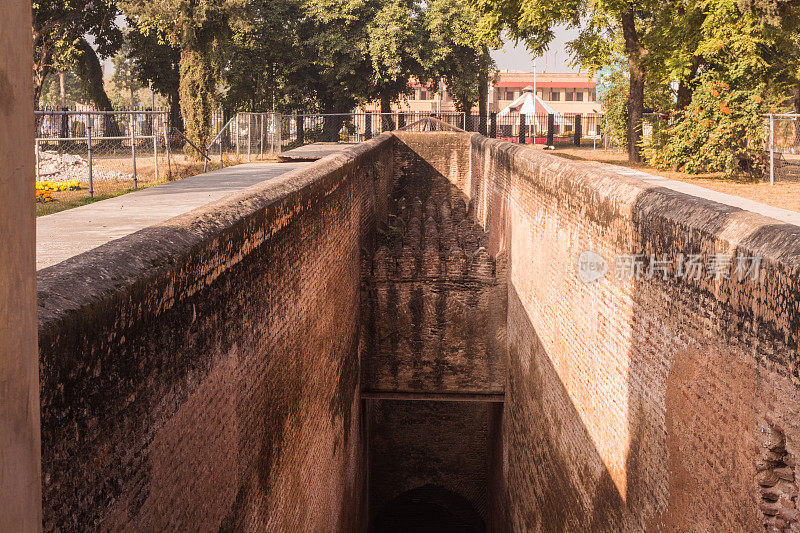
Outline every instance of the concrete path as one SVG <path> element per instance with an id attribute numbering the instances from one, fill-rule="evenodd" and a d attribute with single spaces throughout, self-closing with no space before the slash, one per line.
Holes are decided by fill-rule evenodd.
<path id="1" fill-rule="evenodd" d="M 254 163 L 235 166 L 207 173 L 72 209 L 37 218 L 37 270 L 53 265 L 107 243 L 229 195 L 234 192 L 304 166 L 309 163 Z"/>
<path id="2" fill-rule="evenodd" d="M 340 152 L 345 149 L 355 145 L 353 144 L 345 143 L 319 142 L 296 148 L 289 150 L 278 155 L 278 159 L 282 161 L 315 161 L 331 154 Z"/>
<path id="3" fill-rule="evenodd" d="M 615 165 L 593 162 L 594 164 L 612 168 L 616 172 L 623 175 L 639 179 L 648 183 L 668 188 L 672 190 L 746 210 L 787 223 L 800 226 L 800 213 L 775 207 L 738 196 L 723 193 L 688 183 L 678 181 L 637 170 Z"/>

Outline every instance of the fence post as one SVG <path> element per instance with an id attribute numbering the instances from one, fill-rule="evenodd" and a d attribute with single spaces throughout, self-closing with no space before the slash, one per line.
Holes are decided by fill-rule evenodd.
<path id="1" fill-rule="evenodd" d="M 259 117 L 260 139 L 260 148 L 259 159 L 263 161 L 263 152 L 264 130 L 264 115 L 260 113 Z"/>
<path id="2" fill-rule="evenodd" d="M 136 117 L 135 113 L 131 113 L 130 116 L 131 139 L 132 155 L 133 173 L 134 185 L 134 189 L 138 188 L 138 179 L 136 161 L 136 140 L 135 127 Z"/>
<path id="3" fill-rule="evenodd" d="M 575 115 L 574 132 L 574 144 L 579 147 L 581 145 L 582 133 L 582 117 L 579 113 Z"/>
<path id="4" fill-rule="evenodd" d="M 158 161 L 157 144 L 158 140 L 158 136 L 157 132 L 158 128 L 152 127 L 153 142 L 154 152 L 154 164 L 155 180 L 158 181 L 159 175 Z M 157 115 L 151 115 L 152 121 L 154 124 L 157 119 Z"/>
<path id="5" fill-rule="evenodd" d="M 774 115 L 770 113 L 770 186 L 774 185 Z"/>
<path id="6" fill-rule="evenodd" d="M 40 175 L 40 143 L 37 137 L 35 140 L 35 173 L 36 181 L 39 181 Z M 38 130 L 35 134 L 38 136 Z"/>
<path id="7" fill-rule="evenodd" d="M 547 142 L 547 146 L 554 146 L 555 118 L 554 114 L 548 114 L 548 119 Z"/>
<path id="8" fill-rule="evenodd" d="M 301 113 L 296 116 L 296 120 L 297 138 L 298 144 L 302 145 L 304 142 L 304 117 Z"/>
<path id="9" fill-rule="evenodd" d="M 402 129 L 405 125 L 405 114 L 401 112 L 399 113 L 398 114 L 398 129 Z"/>
<path id="10" fill-rule="evenodd" d="M 171 162 L 170 145 L 169 141 L 168 132 L 169 123 L 165 113 L 162 117 L 162 128 L 165 141 L 165 147 L 166 155 L 168 166 L 168 180 L 172 181 Z M 204 159 L 204 167 L 207 162 L 207 159 Z"/>
<path id="11" fill-rule="evenodd" d="M 520 113 L 519 118 L 519 125 L 518 140 L 519 144 L 526 144 L 526 117 L 524 113 Z"/>
<path id="12" fill-rule="evenodd" d="M 497 138 L 497 112 L 491 112 L 490 116 L 489 137 L 493 138 Z"/>
<path id="13" fill-rule="evenodd" d="M 87 113 L 87 147 L 88 159 L 89 177 L 89 181 L 90 197 L 94 198 L 93 197 L 93 158 L 92 135 L 92 125 L 91 114 Z"/>
<path id="14" fill-rule="evenodd" d="M 234 122 L 235 128 L 236 150 L 237 164 L 240 157 L 240 124 L 239 126 L 240 115 L 238 111 L 235 116 Z"/>
<path id="15" fill-rule="evenodd" d="M 372 115 L 370 111 L 365 111 L 365 126 L 364 139 L 369 141 L 372 137 L 372 124 L 371 117 Z"/>

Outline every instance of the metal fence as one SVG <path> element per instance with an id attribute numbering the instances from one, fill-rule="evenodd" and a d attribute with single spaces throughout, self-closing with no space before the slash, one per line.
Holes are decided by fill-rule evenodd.
<path id="1" fill-rule="evenodd" d="M 449 125 L 468 131 L 484 131 L 490 136 L 520 143 L 557 145 L 574 144 L 600 137 L 601 115 L 554 114 L 529 116 L 514 114 L 502 116 L 492 113 L 485 116 L 453 112 L 398 112 L 386 114 L 365 112 L 336 114 L 292 114 L 215 111 L 210 118 L 212 141 L 206 146 L 196 146 L 178 131 L 169 126 L 167 110 L 133 110 L 112 111 L 80 110 L 36 110 L 36 167 L 37 193 L 43 201 L 51 200 L 50 191 L 59 191 L 58 197 L 69 197 L 76 202 L 97 196 L 103 197 L 215 168 L 270 158 L 288 149 L 316 142 L 362 142 L 387 131 L 397 130 L 431 116 Z M 65 189 L 75 189 L 68 194 L 61 194 Z"/>
<path id="2" fill-rule="evenodd" d="M 205 150 L 204 169 L 219 168 L 243 162 L 249 162 L 268 158 L 280 152 L 282 144 L 281 114 L 269 112 L 264 113 L 244 112 L 239 112 L 232 115 L 224 124 L 220 121 L 213 138 Z"/>
<path id="3" fill-rule="evenodd" d="M 770 114 L 764 116 L 765 142 L 765 149 L 769 154 L 769 167 L 770 183 L 774 184 L 776 179 L 786 181 L 800 181 L 800 114 Z"/>
<path id="4" fill-rule="evenodd" d="M 54 188 L 53 183 L 76 183 L 72 188 L 79 187 L 88 191 L 89 196 L 94 196 L 96 187 L 105 190 L 105 182 L 114 182 L 117 189 L 123 181 L 131 188 L 137 188 L 141 182 L 163 179 L 170 173 L 170 147 L 167 125 L 167 112 L 162 110 L 106 111 L 48 111 L 35 111 L 36 121 L 35 153 L 36 157 L 36 177 L 38 189 Z"/>

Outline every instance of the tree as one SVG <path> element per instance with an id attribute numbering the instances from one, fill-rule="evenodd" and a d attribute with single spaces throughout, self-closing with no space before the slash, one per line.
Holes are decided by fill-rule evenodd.
<path id="1" fill-rule="evenodd" d="M 121 32 L 114 22 L 118 14 L 117 6 L 115 0 L 32 0 L 33 22 L 32 34 L 34 49 L 33 77 L 34 81 L 34 104 L 38 107 L 44 81 L 53 69 L 62 71 L 67 70 L 77 61 L 84 61 L 83 67 L 87 75 L 95 75 L 93 62 L 97 57 L 97 52 L 86 42 L 86 35 L 91 36 L 101 56 L 106 58 L 113 53 L 121 43 Z M 96 79 L 88 81 L 96 87 Z"/>
<path id="2" fill-rule="evenodd" d="M 425 49 L 425 62 L 426 79 L 433 81 L 444 79 L 454 99 L 455 106 L 458 112 L 470 113 L 476 101 L 479 103 L 480 117 L 485 118 L 489 76 L 494 64 L 489 52 L 489 46 L 499 45 L 498 38 L 478 32 L 479 17 L 466 0 L 432 0 L 428 4 L 425 20 L 428 37 Z M 485 132 L 485 124 L 480 129 Z"/>
<path id="3" fill-rule="evenodd" d="M 566 25 L 579 28 L 579 37 L 567 45 L 576 62 L 591 70 L 596 71 L 618 54 L 624 56 L 628 64 L 629 84 L 627 142 L 629 161 L 641 162 L 640 142 L 645 100 L 645 86 L 647 75 L 648 44 L 659 30 L 654 21 L 659 20 L 658 12 L 671 4 L 671 0 L 545 0 L 534 2 L 495 2 L 491 0 L 470 0 L 476 9 L 483 14 L 481 25 L 483 32 L 492 35 L 498 35 L 500 31 L 506 30 L 515 38 L 524 40 L 532 52 L 540 54 L 546 50 L 554 35 L 553 28 L 558 25 Z"/>
<path id="4" fill-rule="evenodd" d="M 248 0 L 246 8 L 246 16 L 238 17 L 232 26 L 232 36 L 227 60 L 223 69 L 225 88 L 224 102 L 228 107 L 251 111 L 261 111 L 272 108 L 283 109 L 287 108 L 284 89 L 288 76 L 311 55 L 306 53 L 297 54 L 304 46 L 301 40 L 301 29 L 308 24 L 302 20 L 307 17 L 305 4 L 299 0 Z"/>
<path id="5" fill-rule="evenodd" d="M 180 82 L 179 68 L 180 52 L 176 47 L 169 44 L 163 31 L 154 30 L 142 31 L 133 22 L 129 22 L 130 28 L 126 35 L 130 43 L 130 50 L 129 54 L 135 74 L 143 82 L 149 84 L 152 89 L 165 97 L 169 106 L 169 119 L 170 125 L 180 131 L 184 131 L 181 113 L 179 92 Z"/>
<path id="6" fill-rule="evenodd" d="M 201 148 L 206 147 L 211 137 L 211 117 L 216 99 L 216 80 L 220 63 L 220 50 L 230 37 L 230 20 L 244 4 L 244 0 L 120 0 L 127 16 L 143 32 L 161 32 L 172 46 L 180 50 L 179 71 L 179 94 L 182 116 L 188 139 Z"/>
<path id="7" fill-rule="evenodd" d="M 420 76 L 422 72 L 421 49 L 424 45 L 423 40 L 423 28 L 420 20 L 422 8 L 412 0 L 384 0 L 378 7 L 377 12 L 368 28 L 367 36 L 372 66 L 375 72 L 375 94 L 380 99 L 381 113 L 391 113 L 391 103 L 398 101 L 401 96 L 409 92 L 409 82 L 412 76 Z"/>
<path id="8" fill-rule="evenodd" d="M 125 41 L 120 49 L 112 59 L 114 70 L 111 81 L 117 91 L 118 99 L 118 107 L 127 107 L 134 110 L 139 104 L 138 93 L 143 85 L 137 74 L 138 74 L 132 55 L 132 48 L 130 42 L 126 37 Z"/>

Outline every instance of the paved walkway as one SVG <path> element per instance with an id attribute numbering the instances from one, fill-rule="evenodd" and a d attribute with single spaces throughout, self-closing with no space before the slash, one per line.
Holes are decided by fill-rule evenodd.
<path id="1" fill-rule="evenodd" d="M 304 166 L 309 163 L 252 163 L 226 168 L 135 192 L 72 209 L 37 218 L 37 270 L 53 265 L 102 245 L 224 197 L 234 192 Z"/>
<path id="2" fill-rule="evenodd" d="M 319 142 L 295 148 L 279 154 L 278 159 L 282 161 L 314 161 L 331 154 L 340 152 L 345 149 L 355 144 L 328 142 Z"/>
<path id="3" fill-rule="evenodd" d="M 611 168 L 617 173 L 680 192 L 746 210 L 787 223 L 800 226 L 800 212 L 792 211 L 771 206 L 741 197 L 716 191 L 692 184 L 678 181 L 645 172 L 616 165 L 594 162 L 594 164 Z"/>

